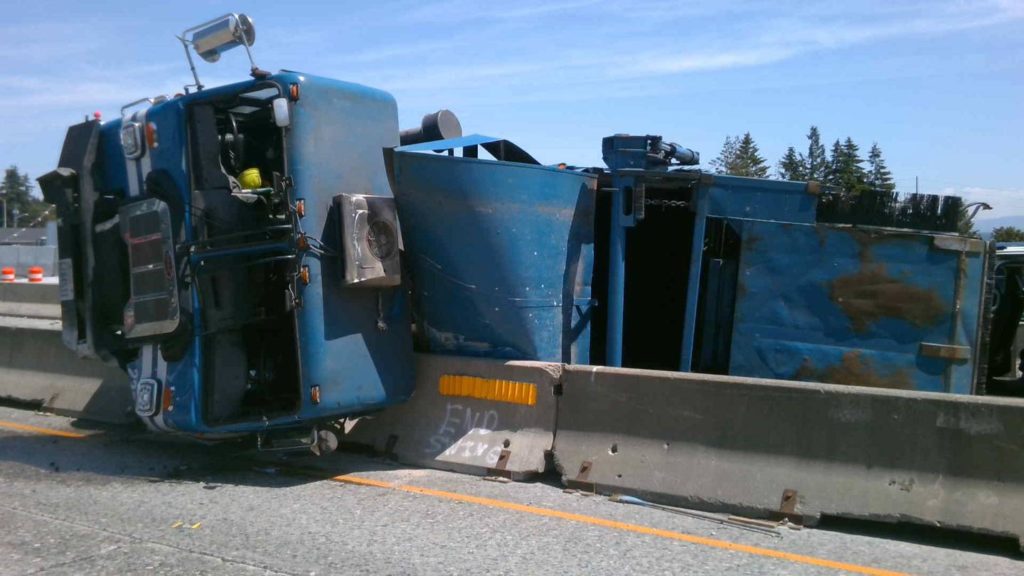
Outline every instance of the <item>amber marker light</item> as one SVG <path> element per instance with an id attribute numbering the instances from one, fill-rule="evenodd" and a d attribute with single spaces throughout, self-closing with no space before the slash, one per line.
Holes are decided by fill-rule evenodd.
<path id="1" fill-rule="evenodd" d="M 168 412 L 173 411 L 173 387 L 165 386 L 163 391 L 162 400 L 162 407 L 164 412 Z"/>
<path id="2" fill-rule="evenodd" d="M 159 143 L 156 124 L 152 122 L 147 122 L 145 129 L 146 142 L 149 149 L 154 149 L 158 147 Z"/>

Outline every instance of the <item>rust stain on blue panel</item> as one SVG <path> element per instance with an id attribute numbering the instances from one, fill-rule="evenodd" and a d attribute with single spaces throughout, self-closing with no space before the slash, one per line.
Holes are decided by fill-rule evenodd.
<path id="1" fill-rule="evenodd" d="M 935 292 L 910 284 L 890 275 L 883 264 L 866 264 L 861 270 L 835 279 L 830 286 L 830 297 L 848 317 L 855 332 L 864 332 L 872 324 L 883 318 L 902 319 L 918 327 L 928 327 L 940 322 L 948 311 L 948 307 Z"/>
<path id="2" fill-rule="evenodd" d="M 910 370 L 906 367 L 889 370 L 882 368 L 859 350 L 851 350 L 843 353 L 839 363 L 826 366 L 817 367 L 810 358 L 805 358 L 794 376 L 798 380 L 837 384 L 854 385 L 877 388 L 887 388 L 909 390 L 914 388 L 913 378 Z"/>
<path id="3" fill-rule="evenodd" d="M 761 221 L 739 220 L 742 239 L 728 373 L 737 375 L 943 392 L 971 393 L 974 364 L 920 355 L 921 342 L 959 346 L 973 341 L 980 310 L 977 291 L 964 290 L 960 299 L 956 293 L 957 283 L 969 287 L 980 284 L 981 266 L 980 257 L 953 250 L 935 248 L 934 235 L 901 231 Z"/>

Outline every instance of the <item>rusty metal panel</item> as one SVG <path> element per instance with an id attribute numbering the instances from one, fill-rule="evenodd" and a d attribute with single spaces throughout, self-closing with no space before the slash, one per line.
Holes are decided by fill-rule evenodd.
<path id="1" fill-rule="evenodd" d="M 968 394 L 972 392 L 980 305 L 984 255 L 965 246 L 959 251 L 949 242 L 936 242 L 936 235 L 891 230 L 832 225 L 810 225 L 744 220 L 729 373 L 736 375 L 800 380 L 875 387 Z M 957 353 L 935 354 L 938 345 Z"/>

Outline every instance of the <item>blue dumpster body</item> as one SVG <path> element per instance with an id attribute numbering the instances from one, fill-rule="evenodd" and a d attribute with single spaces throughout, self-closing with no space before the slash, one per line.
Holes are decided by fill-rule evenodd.
<path id="1" fill-rule="evenodd" d="M 598 320 L 609 362 L 621 359 L 624 366 L 960 394 L 974 394 L 980 373 L 985 281 L 988 260 L 984 242 L 948 231 L 959 219 L 960 199 L 916 196 L 904 201 L 885 191 L 849 197 L 835 191 L 823 191 L 819 184 L 755 179 L 643 164 L 652 157 L 637 154 L 652 137 L 616 135 L 604 141 L 608 170 L 599 186 L 611 194 L 626 194 L 626 199 L 603 209 L 613 211 L 598 245 L 624 241 L 625 250 L 610 253 L 608 267 L 599 266 L 597 298 L 621 302 L 606 309 L 623 317 Z M 908 227 L 843 223 L 844 218 L 908 223 Z M 845 213 L 834 207 L 853 206 Z M 613 210 L 631 208 L 627 215 Z"/>
<path id="2" fill-rule="evenodd" d="M 970 353 L 978 339 L 984 258 L 981 252 L 963 249 L 963 243 L 943 244 L 944 237 L 907 231 L 753 221 L 743 222 L 744 244 L 739 266 L 730 366 L 730 374 L 854 384 L 897 389 L 972 394 L 975 365 Z M 952 358 L 942 354 L 961 350 L 964 355 Z"/>
<path id="3" fill-rule="evenodd" d="M 593 263 L 593 226 L 596 177 L 589 174 L 530 164 L 399 150 L 393 155 L 395 191 L 407 256 L 415 286 L 413 297 L 418 335 L 429 352 L 559 362 L 588 363 Z M 430 144 L 441 150 L 452 144 L 440 142 Z"/>

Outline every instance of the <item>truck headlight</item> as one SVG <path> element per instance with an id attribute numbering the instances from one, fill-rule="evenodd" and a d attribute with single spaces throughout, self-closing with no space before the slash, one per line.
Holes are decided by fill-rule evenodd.
<path id="1" fill-rule="evenodd" d="M 142 127 L 140 123 L 132 121 L 125 120 L 122 125 L 120 133 L 121 144 L 126 157 L 133 159 L 140 157 L 143 153 Z"/>
<path id="2" fill-rule="evenodd" d="M 135 410 L 138 415 L 146 417 L 155 415 L 158 407 L 159 393 L 160 386 L 158 381 L 151 379 L 141 379 L 137 385 L 136 394 Z"/>

